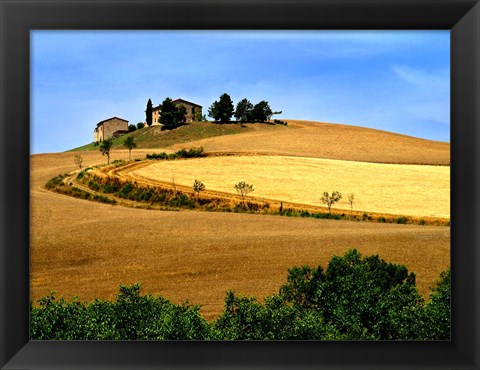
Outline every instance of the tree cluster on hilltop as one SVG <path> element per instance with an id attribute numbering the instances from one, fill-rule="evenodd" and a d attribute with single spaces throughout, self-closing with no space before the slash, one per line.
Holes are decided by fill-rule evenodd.
<path id="1" fill-rule="evenodd" d="M 245 98 L 238 102 L 235 109 L 231 98 L 226 92 L 220 96 L 219 100 L 213 102 L 208 111 L 209 116 L 213 118 L 216 122 L 223 123 L 227 123 L 231 121 L 232 116 L 235 116 L 238 122 L 242 123 L 251 122 L 266 122 L 270 120 L 273 114 L 282 113 L 280 112 L 273 112 L 267 101 L 263 100 L 254 105 L 246 98 Z"/>

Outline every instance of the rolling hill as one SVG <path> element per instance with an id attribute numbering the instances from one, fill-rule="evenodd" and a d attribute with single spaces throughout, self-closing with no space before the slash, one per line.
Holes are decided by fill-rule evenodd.
<path id="1" fill-rule="evenodd" d="M 89 202 L 45 190 L 45 183 L 54 176 L 78 170 L 73 160 L 75 151 L 81 151 L 85 167 L 105 164 L 107 160 L 94 145 L 90 144 L 68 152 L 31 155 L 31 205 L 30 254 L 31 298 L 33 302 L 55 290 L 67 299 L 77 296 L 82 300 L 113 299 L 120 284 L 142 283 L 146 292 L 162 295 L 176 303 L 186 301 L 201 305 L 202 313 L 211 320 L 221 312 L 226 291 L 232 289 L 237 293 L 255 296 L 261 299 L 276 292 L 285 279 L 288 269 L 294 266 L 325 264 L 334 255 L 343 255 L 349 248 L 357 248 L 363 255 L 378 254 L 387 261 L 403 264 L 416 273 L 418 289 L 427 300 L 430 289 L 450 263 L 450 228 L 445 226 L 427 226 L 285 217 L 270 215 L 212 212 L 152 210 Z M 248 124 L 244 127 L 235 124 L 219 125 L 207 122 L 195 123 L 170 131 L 162 131 L 157 127 L 145 128 L 129 134 L 135 138 L 139 148 L 132 151 L 132 159 L 144 159 L 146 154 L 202 146 L 210 157 L 178 161 L 152 161 L 147 177 L 155 177 L 155 167 L 171 181 L 172 165 L 191 166 L 204 160 L 210 164 L 202 169 L 212 172 L 221 166 L 232 167 L 244 160 L 253 161 L 259 179 L 254 179 L 258 195 L 270 196 L 268 187 L 260 187 L 278 166 L 279 179 L 311 177 L 315 188 L 319 180 L 314 178 L 311 168 L 322 169 L 320 177 L 323 187 L 330 173 L 358 183 L 365 180 L 360 170 L 369 172 L 378 187 L 389 186 L 379 174 L 397 176 L 407 174 L 400 168 L 409 169 L 409 180 L 420 181 L 425 176 L 439 186 L 442 182 L 432 177 L 436 174 L 449 181 L 448 168 L 450 161 L 450 144 L 420 139 L 383 131 L 345 125 L 307 121 L 289 120 L 288 125 Z M 124 136 L 115 141 L 110 160 L 128 160 L 129 154 L 122 144 Z M 350 188 L 346 182 L 341 191 L 355 191 L 358 198 L 355 209 L 366 208 L 367 192 L 362 195 L 358 187 Z M 175 169 L 176 181 L 181 182 L 181 166 Z M 428 189 L 435 203 L 440 199 Z M 389 200 L 386 205 L 399 208 Z M 426 209 L 425 203 L 419 203 L 419 208 Z M 191 187 L 191 177 L 185 181 Z M 403 184 L 404 178 L 395 181 Z M 375 190 L 373 185 L 366 190 Z"/>
<path id="2" fill-rule="evenodd" d="M 136 140 L 139 149 L 177 150 L 181 148 L 203 146 L 206 152 L 270 154 L 381 163 L 450 165 L 450 144 L 445 142 L 432 141 L 384 131 L 348 125 L 298 120 L 287 120 L 289 126 L 266 124 L 247 124 L 243 127 L 238 124 L 216 124 L 208 122 L 197 122 L 169 131 L 161 131 L 159 127 L 147 127 L 129 134 Z M 127 135 L 114 140 L 114 148 L 123 148 L 122 144 Z M 72 150 L 98 150 L 92 143 Z"/>

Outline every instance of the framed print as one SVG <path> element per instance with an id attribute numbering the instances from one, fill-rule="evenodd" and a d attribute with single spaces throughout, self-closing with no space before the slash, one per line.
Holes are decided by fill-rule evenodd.
<path id="1" fill-rule="evenodd" d="M 118 368 L 179 369 L 240 368 L 479 369 L 479 185 L 480 6 L 477 1 L 255 1 L 21 1 L 1 1 L 1 221 L 0 368 Z"/>

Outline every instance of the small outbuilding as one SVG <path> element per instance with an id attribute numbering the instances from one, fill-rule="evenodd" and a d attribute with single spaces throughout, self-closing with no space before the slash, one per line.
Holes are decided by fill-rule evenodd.
<path id="1" fill-rule="evenodd" d="M 94 142 L 98 142 L 102 141 L 106 139 L 114 138 L 118 136 L 123 134 L 128 133 L 128 121 L 124 119 L 117 117 L 113 117 L 108 119 L 101 121 L 97 124 L 94 130 Z"/>

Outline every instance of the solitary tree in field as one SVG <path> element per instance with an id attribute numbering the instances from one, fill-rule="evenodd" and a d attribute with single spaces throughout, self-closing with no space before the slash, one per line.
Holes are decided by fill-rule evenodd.
<path id="1" fill-rule="evenodd" d="M 148 99 L 147 105 L 146 108 L 146 122 L 148 126 L 151 126 L 152 124 L 152 114 L 153 108 L 151 99 Z"/>
<path id="2" fill-rule="evenodd" d="M 136 148 L 137 146 L 137 144 L 132 136 L 130 136 L 125 139 L 123 144 L 129 151 L 129 160 L 131 160 L 131 153 L 132 149 Z"/>
<path id="3" fill-rule="evenodd" d="M 350 193 L 348 196 L 348 201 L 351 207 L 351 214 L 353 211 L 354 195 L 354 193 Z"/>
<path id="4" fill-rule="evenodd" d="M 245 198 L 249 193 L 254 191 L 253 187 L 254 186 L 246 183 L 247 182 L 242 181 L 240 182 L 234 186 L 237 192 L 237 194 L 241 195 L 242 201 L 243 207 L 244 205 L 244 209 L 246 209 Z"/>
<path id="5" fill-rule="evenodd" d="M 110 152 L 113 145 L 113 141 L 111 139 L 108 139 L 101 141 L 99 150 L 102 154 L 107 156 L 107 164 L 109 164 L 110 156 Z"/>
<path id="6" fill-rule="evenodd" d="M 205 190 L 205 185 L 200 181 L 196 179 L 195 180 L 193 185 L 193 189 L 197 196 L 198 201 L 200 198 L 200 192 Z"/>
<path id="7" fill-rule="evenodd" d="M 341 193 L 337 191 L 333 191 L 332 194 L 327 193 L 329 192 L 324 192 L 322 197 L 320 199 L 322 202 L 323 203 L 327 205 L 329 214 L 331 213 L 331 206 L 342 198 L 342 194 Z"/>
<path id="8" fill-rule="evenodd" d="M 208 111 L 208 115 L 214 118 L 215 121 L 222 123 L 229 122 L 234 112 L 233 102 L 230 96 L 226 92 L 220 96 L 219 101 L 215 101 L 210 107 Z"/>
<path id="9" fill-rule="evenodd" d="M 74 163 L 78 166 L 80 170 L 82 169 L 83 161 L 83 157 L 79 154 L 75 154 L 74 159 Z"/>

